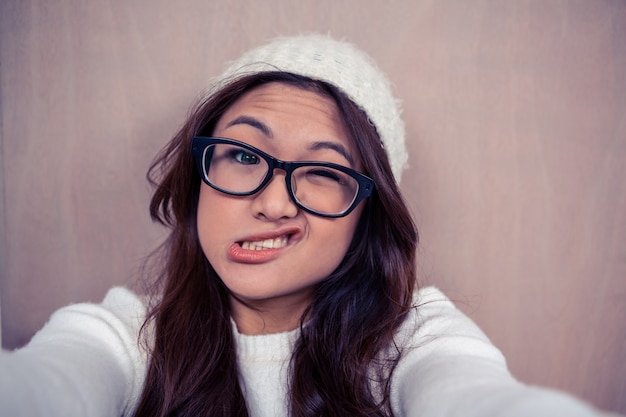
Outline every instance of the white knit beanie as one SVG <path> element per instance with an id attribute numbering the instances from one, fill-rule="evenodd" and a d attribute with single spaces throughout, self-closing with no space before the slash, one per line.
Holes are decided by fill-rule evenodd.
<path id="1" fill-rule="evenodd" d="M 400 116 L 401 112 L 399 102 L 392 95 L 390 82 L 370 57 L 349 43 L 337 41 L 327 36 L 315 34 L 291 37 L 277 38 L 265 45 L 249 51 L 228 66 L 227 70 L 221 75 L 215 88 L 219 90 L 227 83 L 238 77 L 266 71 L 282 71 L 296 74 L 329 83 L 337 87 L 364 111 L 377 130 L 387 154 L 395 179 L 399 184 L 407 159 L 404 124 Z"/>

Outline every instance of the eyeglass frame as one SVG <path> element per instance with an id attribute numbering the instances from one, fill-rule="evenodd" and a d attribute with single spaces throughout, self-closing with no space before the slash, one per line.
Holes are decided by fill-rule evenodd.
<path id="1" fill-rule="evenodd" d="M 192 138 L 191 151 L 201 178 L 203 182 L 212 188 L 226 194 L 236 196 L 248 196 L 256 194 L 270 182 L 276 169 L 282 169 L 285 173 L 285 182 L 289 197 L 295 205 L 306 212 L 322 217 L 331 218 L 337 218 L 347 216 L 357 207 L 360 202 L 371 196 L 375 188 L 375 183 L 373 179 L 355 170 L 335 163 L 318 161 L 283 161 L 244 142 L 229 138 L 205 136 L 196 136 Z M 330 214 L 316 211 L 305 206 L 297 199 L 292 188 L 291 178 L 294 170 L 304 166 L 316 166 L 334 168 L 354 178 L 358 184 L 358 191 L 350 206 L 342 212 L 335 214 Z M 236 192 L 225 190 L 210 182 L 206 173 L 205 158 L 205 150 L 210 146 L 217 144 L 228 144 L 242 147 L 256 154 L 265 160 L 268 166 L 268 171 L 264 178 L 256 188 L 248 192 Z"/>

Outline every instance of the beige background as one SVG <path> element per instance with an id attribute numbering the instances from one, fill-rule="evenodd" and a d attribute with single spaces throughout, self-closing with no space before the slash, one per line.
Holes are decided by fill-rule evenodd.
<path id="1" fill-rule="evenodd" d="M 565 389 L 607 409 L 626 412 L 626 38 L 626 2 L 620 0 L 406 1 L 230 1 L 37 1 L 3 0 L 0 5 L 1 137 L 0 259 L 3 343 L 9 348 L 24 344 L 54 309 L 72 301 L 99 300 L 111 285 L 131 283 L 144 257 L 160 240 L 164 232 L 151 224 L 146 210 L 150 191 L 143 177 L 151 159 L 181 123 L 191 102 L 228 60 L 275 35 L 319 30 L 346 38 L 369 52 L 394 82 L 396 94 L 402 99 L 408 132 L 411 167 L 401 183 L 420 227 L 422 243 L 419 255 L 422 281 L 440 286 L 474 318 L 507 356 L 512 370 L 522 381 Z"/>

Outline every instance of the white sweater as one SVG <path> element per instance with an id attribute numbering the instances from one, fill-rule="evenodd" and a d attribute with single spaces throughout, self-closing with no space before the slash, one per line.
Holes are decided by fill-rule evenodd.
<path id="1" fill-rule="evenodd" d="M 147 369 L 147 357 L 137 343 L 139 329 L 145 316 L 145 306 L 139 297 L 123 287 L 110 290 L 101 304 L 78 304 L 59 309 L 24 349 L 0 354 L 0 416 L 13 417 L 61 416 L 65 417 L 130 416 L 137 404 Z M 500 416 L 555 416 L 584 417 L 606 415 L 566 393 L 521 384 L 511 376 L 501 353 L 472 321 L 461 313 L 439 290 L 429 286 L 416 294 L 416 301 L 420 306 L 413 311 L 398 333 L 398 340 L 407 350 L 392 377 L 392 407 L 396 416 L 479 417 Z M 258 417 L 287 416 L 286 399 L 287 370 L 293 344 L 298 336 L 298 331 L 258 336 L 241 335 L 234 326 L 242 387 L 251 416 Z"/>

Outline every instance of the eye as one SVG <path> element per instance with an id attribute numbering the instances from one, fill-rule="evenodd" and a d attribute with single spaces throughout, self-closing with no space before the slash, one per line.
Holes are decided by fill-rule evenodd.
<path id="1" fill-rule="evenodd" d="M 311 180 L 321 181 L 323 180 L 332 181 L 340 184 L 345 182 L 343 177 L 340 172 L 332 169 L 326 168 L 317 168 L 313 169 L 309 169 L 307 172 L 307 177 Z"/>
<path id="2" fill-rule="evenodd" d="M 256 165 L 260 163 L 260 160 L 258 156 L 243 149 L 233 149 L 230 153 L 230 157 L 239 163 L 245 165 Z"/>
<path id="3" fill-rule="evenodd" d="M 308 175 L 313 175 L 335 180 L 339 180 L 339 178 L 336 172 L 330 170 L 324 169 L 313 169 L 308 171 Z"/>

